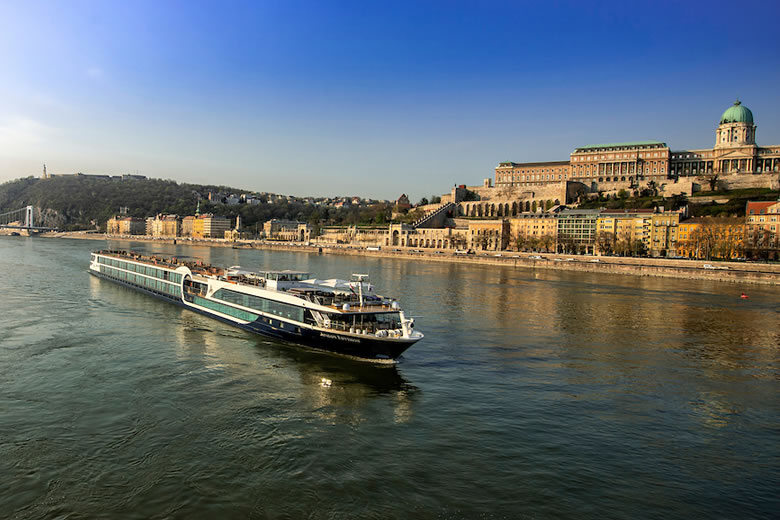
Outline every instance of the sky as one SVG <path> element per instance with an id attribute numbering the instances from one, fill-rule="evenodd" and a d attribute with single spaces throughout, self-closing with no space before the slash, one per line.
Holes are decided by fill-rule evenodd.
<path id="1" fill-rule="evenodd" d="M 303 196 L 353 195 L 391 200 L 406 192 L 412 200 L 447 192 L 456 184 L 480 185 L 500 161 L 566 160 L 575 147 L 596 143 L 655 139 L 680 149 L 712 147 L 720 115 L 738 98 L 753 111 L 759 145 L 780 144 L 780 40 L 776 39 L 780 1 L 600 1 L 295 1 L 57 1 L 5 0 L 0 3 L 0 182 L 41 173 L 44 162 L 51 173 L 139 173 L 149 177 Z"/>

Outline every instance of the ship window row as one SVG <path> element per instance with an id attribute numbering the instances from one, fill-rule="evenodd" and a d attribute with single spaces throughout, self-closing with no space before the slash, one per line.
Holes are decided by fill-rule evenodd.
<path id="1" fill-rule="evenodd" d="M 249 322 L 255 321 L 259 316 L 255 314 L 220 303 L 197 296 L 192 296 L 187 298 L 195 304 L 212 310 L 224 314 Z"/>
<path id="2" fill-rule="evenodd" d="M 214 293 L 213 297 L 233 304 L 258 310 L 268 314 L 272 314 L 300 322 L 304 321 L 304 309 L 300 307 L 263 298 L 226 289 L 220 289 Z"/>
<path id="3" fill-rule="evenodd" d="M 181 283 L 182 275 L 178 273 L 174 273 L 166 270 L 111 258 L 105 257 L 99 257 L 98 262 L 101 264 L 119 268 L 164 280 L 169 280 L 175 283 Z"/>
<path id="4" fill-rule="evenodd" d="M 154 279 L 105 266 L 100 266 L 100 272 L 110 277 L 121 280 L 136 286 L 174 297 L 179 298 L 181 294 L 181 290 L 179 286 L 163 281 Z"/>

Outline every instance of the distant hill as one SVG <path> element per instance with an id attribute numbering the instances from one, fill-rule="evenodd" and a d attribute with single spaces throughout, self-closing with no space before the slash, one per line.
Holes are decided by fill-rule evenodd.
<path id="1" fill-rule="evenodd" d="M 36 208 L 36 219 L 41 225 L 67 230 L 105 228 L 106 221 L 119 213 L 120 207 L 127 207 L 129 216 L 145 218 L 159 213 L 176 214 L 183 216 L 194 214 L 199 199 L 201 213 L 209 212 L 233 218 L 241 214 L 243 227 L 249 228 L 273 218 L 307 221 L 317 224 L 354 224 L 383 219 L 377 213 L 389 214 L 389 209 L 380 207 L 337 210 L 282 197 L 273 203 L 225 205 L 208 203 L 208 192 L 249 195 L 249 191 L 223 186 L 180 183 L 171 180 L 106 178 L 97 176 L 82 175 L 54 177 L 47 179 L 30 177 L 8 182 L 0 185 L 0 213 L 31 205 Z"/>
<path id="2" fill-rule="evenodd" d="M 194 213 L 198 198 L 206 196 L 209 191 L 228 191 L 232 193 L 245 193 L 245 191 L 225 187 L 183 184 L 172 181 L 152 179 L 113 179 L 85 175 L 56 177 L 48 179 L 26 178 L 0 184 L 0 213 L 31 205 L 41 211 L 42 224 L 67 229 L 87 229 L 96 227 L 93 222 L 103 223 L 119 212 L 119 207 L 129 207 L 129 216 L 146 217 L 161 212 L 188 214 Z"/>

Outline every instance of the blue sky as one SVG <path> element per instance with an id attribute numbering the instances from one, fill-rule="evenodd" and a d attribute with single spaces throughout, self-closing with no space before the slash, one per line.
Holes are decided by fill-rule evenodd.
<path id="1" fill-rule="evenodd" d="M 712 146 L 719 116 L 738 96 L 755 114 L 758 144 L 780 144 L 780 43 L 777 39 L 778 2 L 476 2 L 343 2 L 333 1 L 217 2 L 5 1 L 0 6 L 0 182 L 39 173 L 44 162 L 53 173 L 135 173 L 185 182 L 225 184 L 239 188 L 307 196 L 355 195 L 391 199 L 406 191 L 413 199 L 446 192 L 455 184 L 480 184 L 500 161 L 566 160 L 574 147 L 592 143 L 658 139 L 677 149 Z"/>

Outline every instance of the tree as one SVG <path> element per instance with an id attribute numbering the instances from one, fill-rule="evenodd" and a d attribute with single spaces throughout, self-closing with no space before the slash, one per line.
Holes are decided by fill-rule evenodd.
<path id="1" fill-rule="evenodd" d="M 555 238 L 549 234 L 545 234 L 540 237 L 538 243 L 540 247 L 544 248 L 545 252 L 550 252 L 555 244 Z"/>
<path id="2" fill-rule="evenodd" d="M 418 202 L 418 206 L 424 206 L 429 204 L 428 198 L 424 197 Z"/>
<path id="3" fill-rule="evenodd" d="M 612 254 L 615 250 L 615 235 L 610 232 L 602 232 L 604 231 L 598 233 L 596 237 L 596 247 L 598 251 L 602 254 L 608 255 Z"/>
<path id="4" fill-rule="evenodd" d="M 708 182 L 710 189 L 710 191 L 716 191 L 719 174 L 715 173 L 709 173 L 704 176 L 704 177 L 707 182 Z"/>
<path id="5" fill-rule="evenodd" d="M 657 196 L 658 194 L 658 188 L 657 184 L 654 180 L 650 180 L 648 183 L 647 187 L 650 192 L 651 197 L 652 196 Z"/>
<path id="6" fill-rule="evenodd" d="M 682 193 L 672 195 L 671 200 L 671 210 L 676 210 L 682 208 L 688 204 L 688 199 L 686 195 Z"/>
<path id="7" fill-rule="evenodd" d="M 515 247 L 518 252 L 524 250 L 528 243 L 528 239 L 525 233 L 521 231 L 517 231 L 519 232 L 515 236 L 514 241 Z"/>
<path id="8" fill-rule="evenodd" d="M 628 256 L 632 254 L 633 250 L 633 240 L 631 231 L 627 230 L 620 234 L 615 241 L 614 245 L 614 249 L 616 253 L 622 256 Z"/>
<path id="9" fill-rule="evenodd" d="M 432 204 L 436 204 L 441 203 L 441 197 L 439 196 L 433 195 L 432 197 L 431 195 L 430 202 Z"/>
<path id="10" fill-rule="evenodd" d="M 468 244 L 468 242 L 465 236 L 461 234 L 458 234 L 453 237 L 452 242 L 455 248 L 458 249 L 466 249 Z"/>

